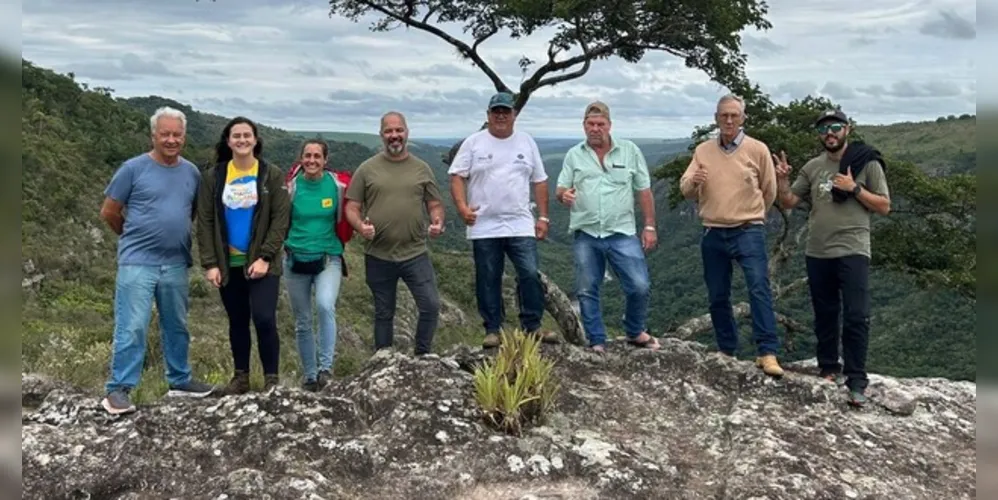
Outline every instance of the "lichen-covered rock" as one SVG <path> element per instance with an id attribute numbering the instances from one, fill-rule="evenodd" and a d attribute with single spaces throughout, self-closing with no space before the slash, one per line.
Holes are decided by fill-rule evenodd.
<path id="1" fill-rule="evenodd" d="M 22 481 L 24 498 L 155 498 L 266 499 L 303 498 L 448 499 L 595 498 L 756 499 L 954 499 L 976 497 L 976 384 L 938 380 L 906 380 L 871 376 L 870 405 L 859 411 L 845 406 L 843 390 L 810 374 L 791 372 L 781 380 L 769 379 L 751 364 L 707 352 L 698 344 L 667 340 L 659 353 L 614 343 L 603 357 L 568 344 L 543 347 L 554 360 L 561 387 L 554 415 L 517 437 L 501 434 L 484 425 L 473 401 L 472 367 L 484 356 L 480 350 L 461 346 L 444 356 L 431 355 L 417 358 L 384 350 L 375 355 L 358 375 L 337 381 L 318 395 L 280 386 L 272 392 L 201 400 L 164 400 L 123 417 L 106 416 L 95 397 L 52 384 L 39 407 L 22 417 Z"/>

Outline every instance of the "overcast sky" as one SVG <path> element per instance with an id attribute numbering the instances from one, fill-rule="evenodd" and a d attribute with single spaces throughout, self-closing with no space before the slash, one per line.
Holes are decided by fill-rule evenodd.
<path id="1" fill-rule="evenodd" d="M 191 105 L 196 109 L 228 116 L 243 114 L 264 123 L 288 129 L 376 132 L 381 113 L 394 109 L 407 113 L 412 137 L 464 137 L 480 125 L 491 87 L 482 72 L 460 61 L 452 48 L 433 36 L 419 31 L 368 32 L 368 23 L 328 17 L 328 3 L 321 0 L 171 0 L 27 0 L 23 2 L 21 40 L 7 30 L 0 43 L 8 49 L 21 42 L 23 58 L 59 72 L 74 72 L 79 81 L 113 88 L 117 96 L 162 95 Z M 977 6 L 973 0 L 771 0 L 768 18 L 774 27 L 770 31 L 745 33 L 742 44 L 749 57 L 747 73 L 779 102 L 821 93 L 841 103 L 859 123 L 886 123 L 976 112 Z M 614 59 L 598 61 L 583 79 L 541 90 L 533 96 L 518 121 L 519 128 L 540 137 L 581 136 L 581 113 L 585 103 L 598 98 L 610 104 L 616 134 L 632 137 L 688 137 L 694 126 L 710 122 L 716 99 L 724 92 L 699 72 L 684 68 L 681 61 L 666 54 L 650 54 L 638 65 Z M 518 86 L 521 77 L 516 62 L 523 54 L 539 61 L 545 54 L 548 31 L 517 41 L 495 37 L 484 44 L 481 52 L 510 86 Z M 980 18 L 986 26 L 992 17 L 982 4 Z"/>

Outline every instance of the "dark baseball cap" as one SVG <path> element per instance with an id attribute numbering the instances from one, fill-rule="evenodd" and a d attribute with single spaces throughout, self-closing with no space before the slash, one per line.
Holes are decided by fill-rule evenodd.
<path id="1" fill-rule="evenodd" d="M 849 124 L 849 120 L 847 116 L 840 110 L 834 109 L 830 109 L 821 113 L 818 118 L 815 122 L 815 127 L 826 121 L 837 121 L 845 124 Z"/>
<path id="2" fill-rule="evenodd" d="M 499 92 L 491 97 L 488 105 L 488 109 L 492 109 L 501 107 L 510 109 L 514 108 L 514 99 L 512 94 L 507 92 Z"/>

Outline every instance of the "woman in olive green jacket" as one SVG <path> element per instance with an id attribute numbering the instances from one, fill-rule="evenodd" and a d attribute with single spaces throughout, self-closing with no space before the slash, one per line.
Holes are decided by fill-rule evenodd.
<path id="1" fill-rule="evenodd" d="M 262 143 L 255 124 L 247 118 L 237 116 L 226 125 L 216 146 L 216 164 L 203 173 L 198 197 L 197 220 L 197 236 L 201 262 L 207 280 L 218 288 L 229 320 L 229 335 L 235 370 L 234 376 L 224 390 L 225 394 L 240 394 L 248 391 L 251 347 L 250 322 L 255 326 L 260 360 L 263 367 L 266 391 L 278 383 L 279 349 L 276 315 L 282 269 L 281 253 L 289 222 L 289 196 L 283 185 L 283 171 L 261 159 Z"/>

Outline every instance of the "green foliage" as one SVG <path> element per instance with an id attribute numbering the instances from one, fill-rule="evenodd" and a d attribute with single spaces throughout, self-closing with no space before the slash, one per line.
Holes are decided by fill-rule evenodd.
<path id="1" fill-rule="evenodd" d="M 758 0 L 648 0 L 629 2 L 601 2 L 570 0 L 415 0 L 404 2 L 385 0 L 330 0 L 331 15 L 338 15 L 356 22 L 373 16 L 375 20 L 370 29 L 376 33 L 404 26 L 422 30 L 453 46 L 461 57 L 473 63 L 483 71 L 497 90 L 511 90 L 478 53 L 482 43 L 503 30 L 516 40 L 544 28 L 553 32 L 548 49 L 548 58 L 520 83 L 515 108 L 522 109 L 531 93 L 542 87 L 556 84 L 583 76 L 592 61 L 617 56 L 628 62 L 638 62 L 649 51 L 663 51 L 682 59 L 687 67 L 703 71 L 712 79 L 731 88 L 741 89 L 747 85 L 744 73 L 745 56 L 741 51 L 739 33 L 747 28 L 766 29 L 772 27 L 765 17 L 769 6 Z M 472 35 L 472 41 L 466 42 L 445 31 L 443 24 L 459 24 L 463 31 Z M 536 62 L 524 57 L 519 63 L 524 73 Z M 577 49 L 581 53 L 571 56 L 562 56 Z"/>
<path id="2" fill-rule="evenodd" d="M 554 362 L 541 356 L 539 339 L 520 330 L 502 330 L 498 355 L 477 367 L 474 374 L 475 398 L 487 422 L 498 429 L 514 435 L 519 435 L 526 424 L 542 422 L 551 409 L 559 388 L 553 377 Z"/>
<path id="3" fill-rule="evenodd" d="M 916 277 L 921 286 L 940 285 L 954 290 L 976 301 L 977 280 L 976 275 L 976 242 L 977 178 L 971 174 L 956 174 L 943 177 L 931 177 L 909 162 L 900 161 L 892 164 L 889 171 L 892 193 L 893 213 L 874 228 L 873 236 L 879 242 L 872 263 L 887 268 L 910 273 Z"/>

